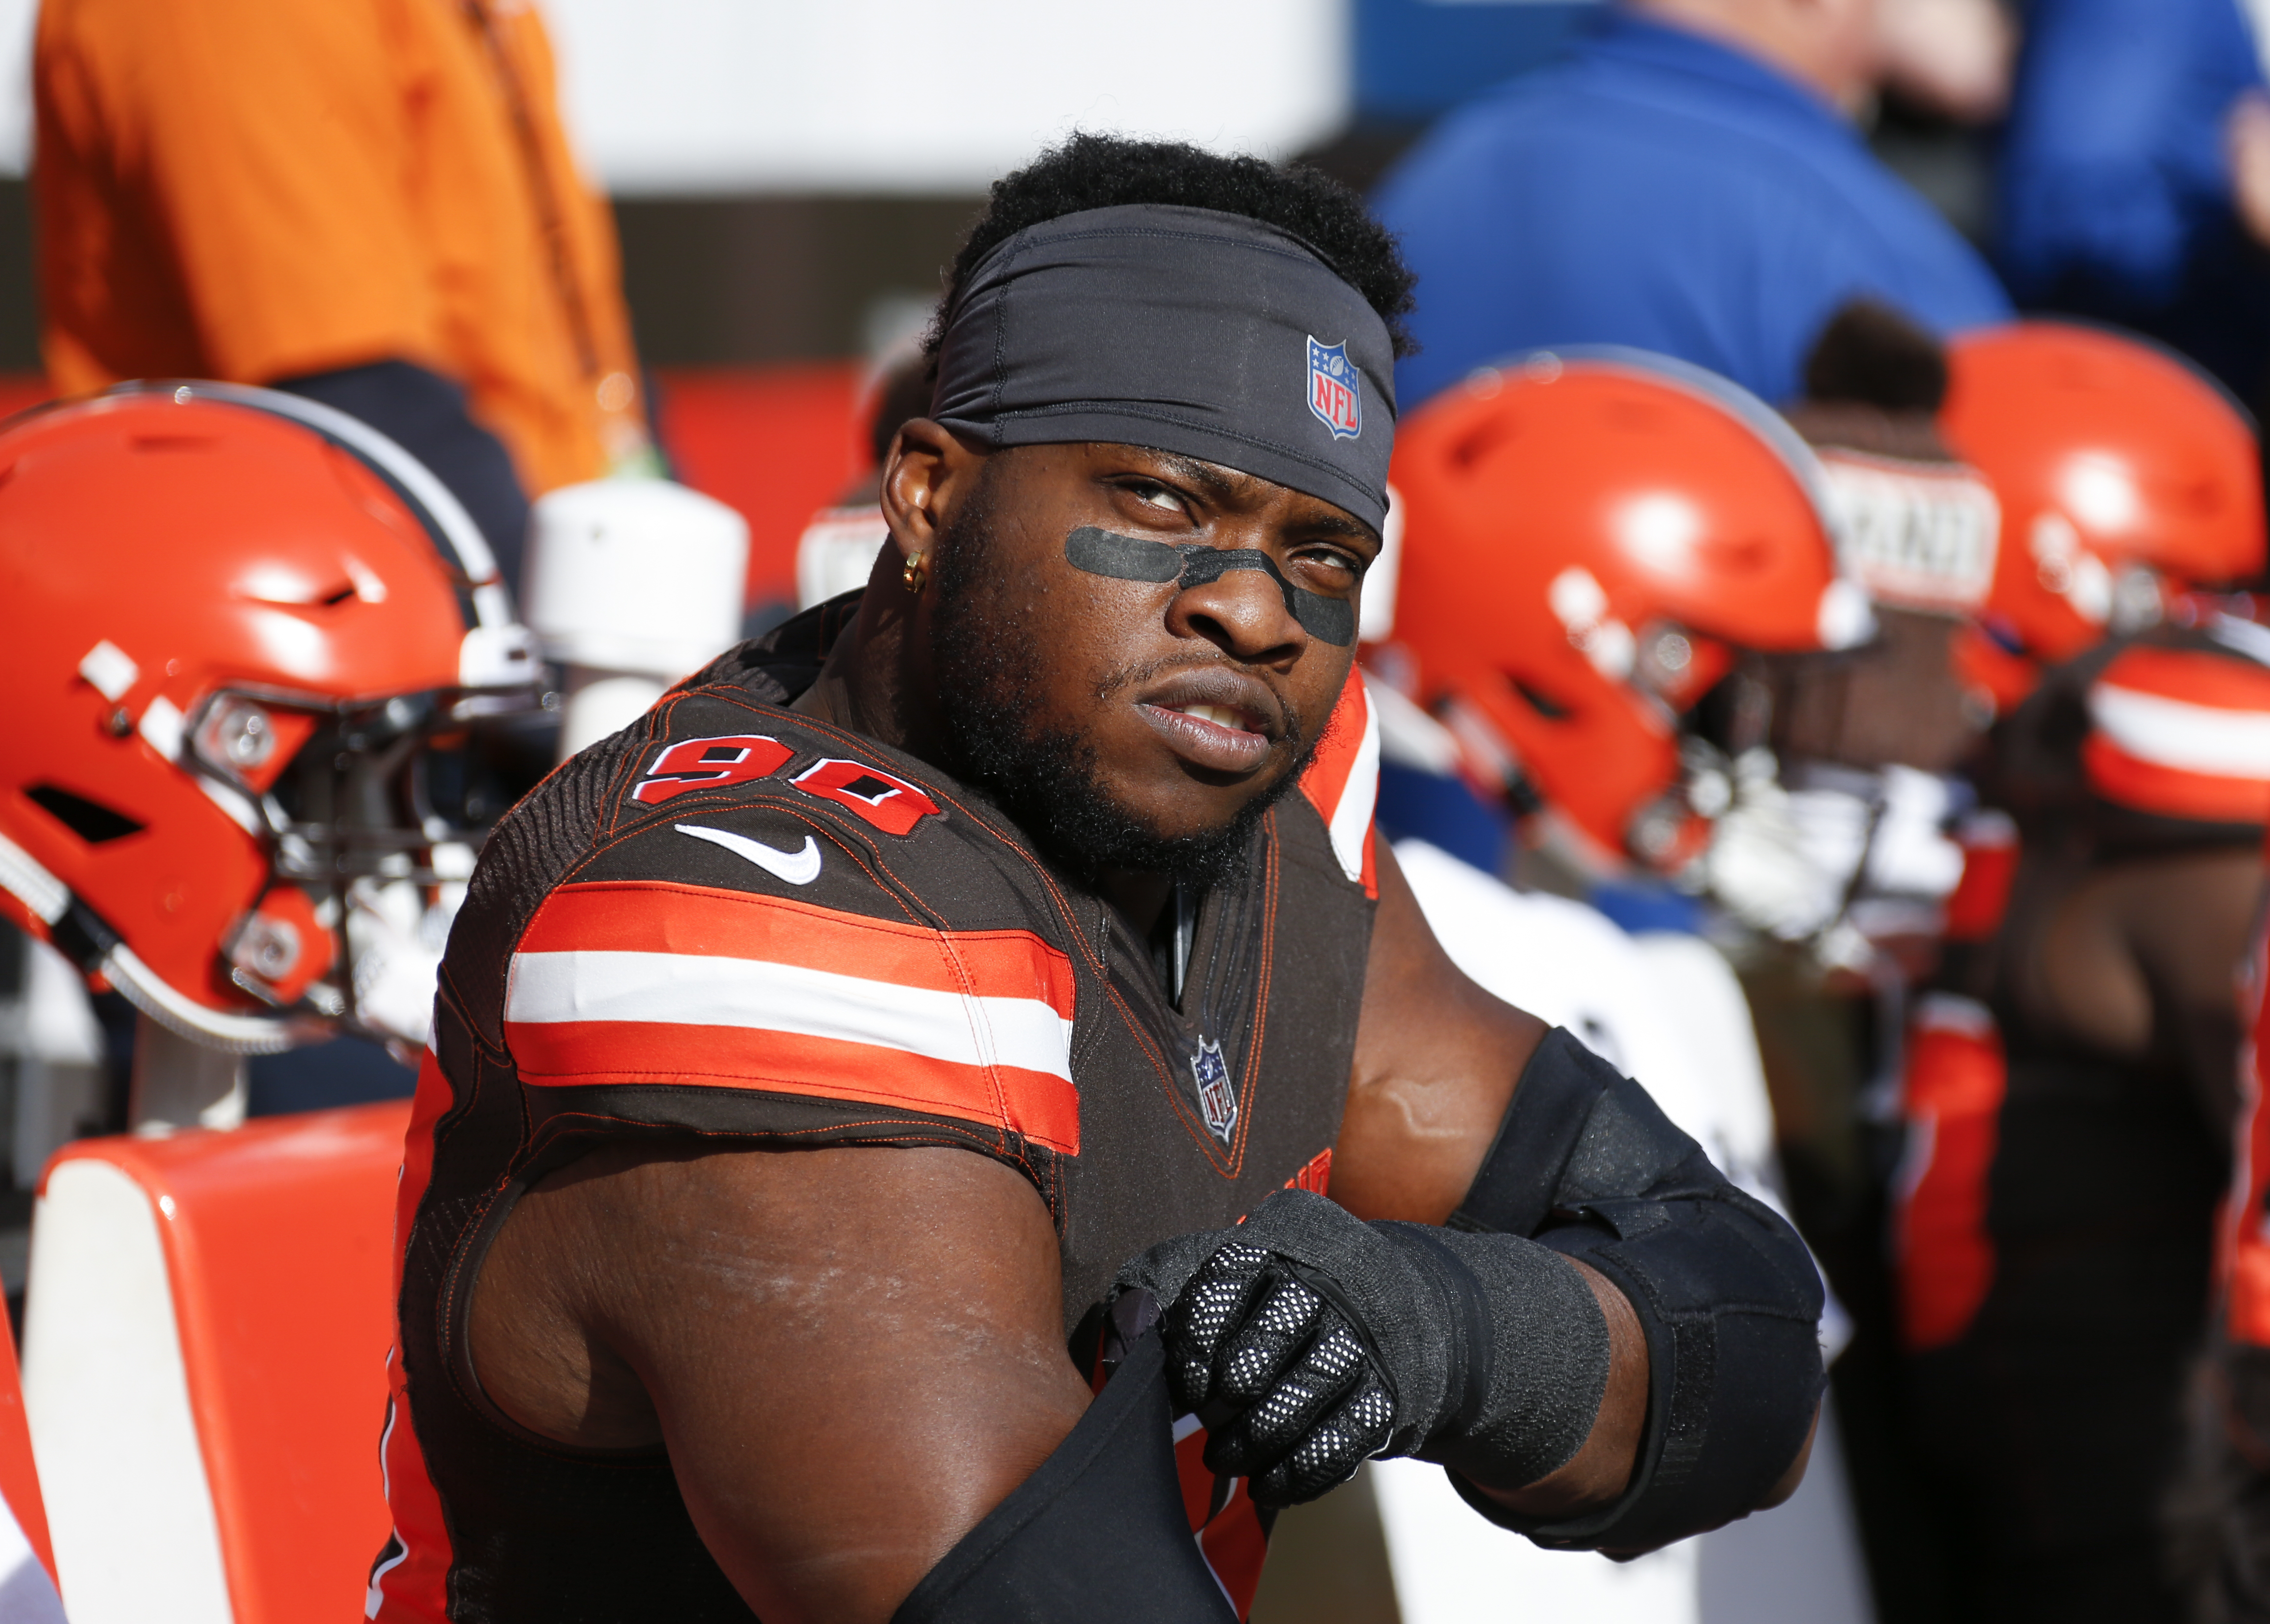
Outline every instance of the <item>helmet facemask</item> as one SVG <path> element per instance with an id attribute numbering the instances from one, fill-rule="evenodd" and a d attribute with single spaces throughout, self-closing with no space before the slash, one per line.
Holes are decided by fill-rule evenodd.
<path id="1" fill-rule="evenodd" d="M 487 826 L 502 809 L 507 789 L 494 760 L 500 695 L 472 698 L 449 691 L 400 694 L 358 705 L 330 705 L 299 695 L 232 688 L 211 694 L 190 722 L 182 762 L 214 801 L 263 842 L 271 875 L 259 900 L 221 944 L 228 980 L 286 1019 L 373 1038 L 403 1052 L 426 1041 L 436 967 Z M 529 694 L 516 708 L 536 709 Z"/>

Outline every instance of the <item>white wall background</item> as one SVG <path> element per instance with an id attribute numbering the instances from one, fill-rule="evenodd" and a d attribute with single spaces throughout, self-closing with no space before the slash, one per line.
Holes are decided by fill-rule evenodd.
<path id="1" fill-rule="evenodd" d="M 930 0 L 540 0 L 559 48 L 568 116 L 585 159 L 608 189 L 625 194 L 814 191 L 946 193 L 975 191 L 1075 127 L 1170 137 L 1222 149 L 1284 156 L 1337 129 L 1348 105 L 1346 0 L 961 0 L 944 7 Z M 0 174 L 23 174 L 30 148 L 28 54 L 37 0 L 0 0 Z"/>
<path id="2" fill-rule="evenodd" d="M 960 0 L 947 6 L 913 0 L 542 0 L 559 46 L 566 103 L 586 158 L 608 189 L 622 195 L 755 190 L 943 193 L 975 191 L 1074 127 L 1168 136 L 1220 148 L 1284 155 L 1337 128 L 1348 101 L 1345 0 Z"/>
<path id="3" fill-rule="evenodd" d="M 0 175 L 19 176 L 26 173 L 29 159 L 32 122 L 30 70 L 33 31 L 37 11 L 37 0 L 0 0 Z"/>

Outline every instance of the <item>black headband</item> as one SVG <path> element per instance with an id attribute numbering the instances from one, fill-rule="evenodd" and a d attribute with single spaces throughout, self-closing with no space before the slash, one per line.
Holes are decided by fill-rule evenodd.
<path id="1" fill-rule="evenodd" d="M 1124 205 L 1066 215 L 1017 232 L 981 259 L 947 317 L 931 417 L 990 448 L 1089 441 L 1144 445 L 1226 465 L 1333 503 L 1377 530 L 1384 525 L 1395 409 L 1392 346 L 1384 323 L 1362 296 L 1295 236 L 1242 216 L 1175 205 Z"/>

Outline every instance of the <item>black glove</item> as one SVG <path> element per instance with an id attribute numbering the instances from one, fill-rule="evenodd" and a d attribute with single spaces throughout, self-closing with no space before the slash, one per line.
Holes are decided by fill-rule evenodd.
<path id="1" fill-rule="evenodd" d="M 1274 1194 L 1241 1227 L 1164 1242 L 1122 1270 L 1117 1286 L 1148 1289 L 1164 1301 L 1169 1379 L 1177 1402 L 1209 1427 L 1206 1465 L 1220 1474 L 1245 1476 L 1256 1502 L 1277 1507 L 1314 1498 L 1346 1479 L 1370 1455 L 1415 1455 L 1456 1465 L 1481 1482 L 1511 1488 L 1539 1479 L 1568 1461 L 1588 1436 L 1606 1383 L 1609 1353 L 1606 1321 L 1581 1274 L 1556 1252 L 1515 1236 L 1468 1235 L 1414 1224 L 1362 1222 L 1324 1198 L 1291 1190 Z"/>

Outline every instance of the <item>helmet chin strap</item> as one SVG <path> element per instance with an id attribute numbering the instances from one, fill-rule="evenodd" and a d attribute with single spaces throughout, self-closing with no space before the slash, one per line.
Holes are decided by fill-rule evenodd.
<path id="1" fill-rule="evenodd" d="M 278 1053 L 296 1046 L 315 1036 L 287 1020 L 216 1012 L 197 1005 L 173 989 L 122 943 L 119 943 L 95 966 L 139 1012 L 171 1031 L 210 1048 L 244 1056 Z"/>

